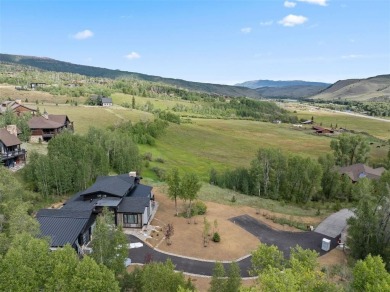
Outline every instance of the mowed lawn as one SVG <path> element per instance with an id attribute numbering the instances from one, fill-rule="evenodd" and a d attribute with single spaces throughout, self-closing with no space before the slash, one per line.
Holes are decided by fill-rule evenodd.
<path id="1" fill-rule="evenodd" d="M 178 125 L 171 124 L 164 135 L 158 140 L 155 147 L 141 145 L 141 152 L 151 152 L 154 159 L 160 157 L 164 159 L 165 163 L 152 162 L 150 167 L 155 166 L 166 169 L 177 167 L 181 170 L 195 172 L 203 178 L 207 179 L 211 168 L 224 169 L 241 166 L 247 167 L 254 158 L 259 148 L 279 148 L 284 152 L 296 153 L 308 157 L 316 158 L 320 155 L 330 151 L 330 138 L 311 135 L 293 129 L 288 125 L 279 125 L 268 123 L 240 120 L 192 119 L 193 123 Z"/>
<path id="2" fill-rule="evenodd" d="M 323 127 L 335 126 L 345 128 L 349 130 L 353 130 L 359 132 L 364 132 L 369 134 L 380 139 L 386 140 L 390 139 L 390 122 L 383 121 L 377 120 L 356 116 L 335 112 L 321 110 L 317 111 L 307 111 L 297 110 L 297 117 L 305 119 L 310 119 L 313 117 L 316 124 L 322 123 Z"/>
<path id="3" fill-rule="evenodd" d="M 125 109 L 120 107 L 109 107 L 109 108 L 85 106 L 55 105 L 48 105 L 39 105 L 41 111 L 46 110 L 50 114 L 64 114 L 68 115 L 69 119 L 74 122 L 75 133 L 82 134 L 87 133 L 89 128 L 94 127 L 103 129 L 122 122 L 127 121 L 137 122 L 141 120 L 151 120 L 155 117 L 149 113 L 136 110 Z"/>

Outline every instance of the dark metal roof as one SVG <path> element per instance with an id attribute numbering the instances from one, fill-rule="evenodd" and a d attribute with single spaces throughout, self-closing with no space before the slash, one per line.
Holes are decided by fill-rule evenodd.
<path id="1" fill-rule="evenodd" d="M 152 192 L 153 187 L 145 185 L 139 184 L 137 184 L 131 191 L 128 196 L 135 197 L 146 197 L 150 198 L 151 190 Z"/>
<path id="2" fill-rule="evenodd" d="M 39 210 L 36 216 L 37 218 L 40 217 L 49 217 L 68 218 L 77 218 L 79 219 L 90 218 L 91 212 L 87 211 L 71 210 L 62 208 L 60 209 L 43 209 Z"/>
<path id="3" fill-rule="evenodd" d="M 74 244 L 78 237 L 86 226 L 89 221 L 91 216 L 91 212 L 79 212 L 70 210 L 58 209 L 41 209 L 37 215 L 37 219 L 40 224 L 41 236 L 51 238 L 51 247 L 60 247 L 66 244 Z"/>
<path id="4" fill-rule="evenodd" d="M 117 212 L 124 213 L 143 213 L 145 209 L 145 207 L 149 206 L 151 200 L 147 197 L 124 197 L 118 207 Z"/>
<path id="5" fill-rule="evenodd" d="M 96 206 L 103 207 L 117 207 L 120 203 L 122 199 L 120 198 L 113 198 L 107 197 L 99 200 L 96 204 Z"/>
<path id="6" fill-rule="evenodd" d="M 92 186 L 80 193 L 81 196 L 98 193 L 102 193 L 118 197 L 123 197 L 128 194 L 129 190 L 134 186 L 134 182 L 135 178 L 130 176 L 126 174 L 127 175 L 110 176 L 106 176 L 98 177 L 96 181 Z"/>

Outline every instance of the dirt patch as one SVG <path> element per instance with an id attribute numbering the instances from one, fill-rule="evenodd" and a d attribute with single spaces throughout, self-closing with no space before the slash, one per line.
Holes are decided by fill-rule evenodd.
<path id="1" fill-rule="evenodd" d="M 189 224 L 187 218 L 174 216 L 175 213 L 174 204 L 166 195 L 161 192 L 159 188 L 155 188 L 154 191 L 155 196 L 160 205 L 155 218 L 152 222 L 151 225 L 163 226 L 168 223 L 172 223 L 174 228 L 174 234 L 172 238 L 172 245 L 167 245 L 163 238 L 161 231 L 159 236 L 154 236 L 149 242 L 154 246 L 158 245 L 158 249 L 179 255 L 211 260 L 234 260 L 247 255 L 259 245 L 259 240 L 254 236 L 228 220 L 229 218 L 250 212 L 255 210 L 244 207 L 232 207 L 209 202 L 206 202 L 207 208 L 207 212 L 205 216 L 197 216 Z M 211 234 L 214 228 L 214 221 L 216 220 L 218 225 L 217 230 L 221 236 L 221 240 L 218 244 L 210 240 L 208 246 L 204 248 L 203 233 L 204 224 L 203 222 L 205 217 L 211 224 Z M 184 202 L 179 201 L 180 211 L 184 212 Z"/>
<path id="2" fill-rule="evenodd" d="M 347 257 L 345 253 L 342 249 L 336 248 L 326 254 L 318 258 L 319 265 L 322 267 L 330 267 L 339 264 L 347 264 Z"/>
<path id="3" fill-rule="evenodd" d="M 196 216 L 189 224 L 187 218 L 174 216 L 175 212 L 174 203 L 164 194 L 164 188 L 157 188 L 154 188 L 155 196 L 160 205 L 155 218 L 152 222 L 151 225 L 162 227 L 168 223 L 172 223 L 174 227 L 174 235 L 172 238 L 172 245 L 167 245 L 163 238 L 163 232 L 153 232 L 153 238 L 148 240 L 151 245 L 157 247 L 161 250 L 179 255 L 211 260 L 235 260 L 251 253 L 258 245 L 261 242 L 254 236 L 228 220 L 230 218 L 246 214 L 250 215 L 275 229 L 285 231 L 301 231 L 293 227 L 286 225 L 281 225 L 273 222 L 272 217 L 284 218 L 303 223 L 313 224 L 313 222 L 318 222 L 322 219 L 315 217 L 308 217 L 302 218 L 295 216 L 288 216 L 266 210 L 242 206 L 231 206 L 219 204 L 211 202 L 206 202 L 207 208 L 207 213 L 203 216 Z M 215 243 L 210 240 L 208 246 L 204 247 L 203 235 L 204 221 L 205 217 L 211 224 L 211 235 L 213 232 L 215 219 L 218 225 L 217 230 L 221 237 L 221 242 Z M 179 212 L 184 212 L 185 206 L 184 201 L 178 200 Z"/>

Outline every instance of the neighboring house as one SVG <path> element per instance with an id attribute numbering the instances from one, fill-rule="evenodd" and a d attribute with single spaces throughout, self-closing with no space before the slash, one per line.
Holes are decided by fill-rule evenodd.
<path id="1" fill-rule="evenodd" d="M 33 116 L 36 115 L 37 111 L 37 110 L 23 104 L 21 100 L 16 100 L 14 101 L 3 101 L 1 104 L 0 110 L 0 114 L 2 114 L 7 111 L 10 111 L 14 113 L 19 116 L 23 114 L 29 113 L 33 115 Z"/>
<path id="2" fill-rule="evenodd" d="M 333 129 L 329 129 L 318 126 L 313 126 L 312 129 L 315 130 L 316 133 L 319 134 L 333 134 L 334 132 L 334 130 Z"/>
<path id="3" fill-rule="evenodd" d="M 98 177 L 95 183 L 87 189 L 76 194 L 59 209 L 44 209 L 39 211 L 37 215 L 38 220 L 41 224 L 42 235 L 52 237 L 52 247 L 54 248 L 65 245 L 67 242 L 75 247 L 80 253 L 92 238 L 96 216 L 100 214 L 105 206 L 114 213 L 115 225 L 121 225 L 125 228 L 141 228 L 149 224 L 155 205 L 152 191 L 152 187 L 140 184 L 140 177 L 137 177 L 135 171 L 128 174 L 123 174 L 115 176 L 104 176 Z M 60 242 L 55 241 L 59 238 L 61 238 Z M 47 219 L 38 219 L 44 217 Z"/>
<path id="4" fill-rule="evenodd" d="M 0 128 L 0 143 L 1 163 L 7 167 L 13 167 L 25 163 L 26 159 L 26 151 L 20 147 L 22 143 L 17 136 L 18 132 L 16 125 L 9 125 L 5 128 Z"/>
<path id="5" fill-rule="evenodd" d="M 108 106 L 112 106 L 113 105 L 112 98 L 103 97 L 101 100 L 102 100 L 102 106 L 104 107 Z"/>
<path id="6" fill-rule="evenodd" d="M 367 178 L 377 180 L 379 179 L 385 170 L 386 169 L 382 167 L 374 169 L 364 164 L 361 163 L 339 168 L 338 171 L 341 175 L 346 175 L 350 178 L 353 183 L 357 182 L 359 179 L 363 178 Z"/>
<path id="7" fill-rule="evenodd" d="M 56 135 L 67 129 L 68 130 L 73 131 L 73 122 L 70 121 L 67 115 L 50 115 L 45 112 L 42 116 L 33 117 L 28 121 L 28 125 L 31 131 L 31 135 L 30 142 L 48 141 Z"/>
<path id="8" fill-rule="evenodd" d="M 30 88 L 34 90 L 35 88 L 40 87 L 45 87 L 46 85 L 46 83 L 42 82 L 34 82 L 30 83 Z"/>

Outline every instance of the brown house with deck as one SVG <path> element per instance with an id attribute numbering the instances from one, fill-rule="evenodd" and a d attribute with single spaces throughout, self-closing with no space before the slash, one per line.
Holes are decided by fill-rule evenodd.
<path id="1" fill-rule="evenodd" d="M 10 168 L 16 166 L 25 164 L 26 158 L 26 151 L 20 147 L 22 143 L 17 136 L 18 131 L 16 125 L 9 125 L 5 128 L 0 128 L 0 145 L 1 163 L 5 166 Z"/>
<path id="2" fill-rule="evenodd" d="M 42 116 L 32 117 L 28 122 L 29 127 L 31 131 L 31 135 L 30 142 L 48 141 L 56 135 L 60 133 L 64 130 L 68 130 L 73 131 L 73 122 L 70 121 L 67 115 L 50 115 L 45 112 Z"/>

